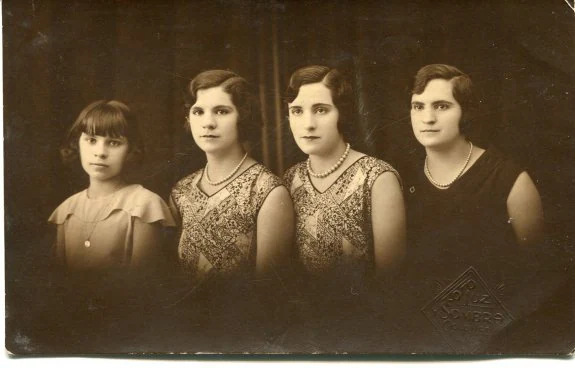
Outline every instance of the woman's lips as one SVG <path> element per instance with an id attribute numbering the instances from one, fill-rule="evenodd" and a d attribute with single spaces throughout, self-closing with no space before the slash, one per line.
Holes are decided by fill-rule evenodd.
<path id="1" fill-rule="evenodd" d="M 102 170 L 108 168 L 108 165 L 99 163 L 90 163 L 90 166 L 97 170 Z"/>

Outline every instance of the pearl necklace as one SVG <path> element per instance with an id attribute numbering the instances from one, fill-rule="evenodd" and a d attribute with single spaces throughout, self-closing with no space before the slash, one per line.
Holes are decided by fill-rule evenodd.
<path id="1" fill-rule="evenodd" d="M 310 158 L 308 156 L 307 165 L 307 170 L 310 175 L 317 178 L 324 178 L 326 177 L 337 170 L 343 163 L 347 157 L 349 153 L 350 148 L 350 144 L 348 142 L 347 144 L 346 149 L 342 156 L 340 158 L 331 168 L 326 171 L 322 173 L 316 173 L 312 170 Z"/>
<path id="2" fill-rule="evenodd" d="M 469 163 L 472 154 L 473 146 L 472 142 L 469 142 L 470 146 L 470 149 L 463 167 L 461 169 L 457 175 L 453 180 L 446 184 L 442 184 L 438 183 L 433 179 L 430 171 L 429 170 L 427 162 L 427 155 L 425 159 L 424 170 L 424 171 L 427 177 L 431 183 L 437 187 L 442 188 L 449 188 L 463 173 L 467 167 Z"/>
<path id="3" fill-rule="evenodd" d="M 215 182 L 211 181 L 208 174 L 208 164 L 207 162 L 204 170 L 205 172 L 205 177 L 209 185 L 216 186 L 221 184 L 228 180 L 237 173 L 237 172 L 246 159 L 248 155 L 247 151 L 243 158 L 230 174 L 223 179 L 219 181 Z"/>

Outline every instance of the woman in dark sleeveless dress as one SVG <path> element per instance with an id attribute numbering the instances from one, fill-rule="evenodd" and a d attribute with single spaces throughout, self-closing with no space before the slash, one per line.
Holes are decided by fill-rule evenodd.
<path id="1" fill-rule="evenodd" d="M 472 95 L 470 78 L 456 68 L 448 65 L 435 64 L 423 67 L 416 75 L 411 102 L 411 121 L 415 137 L 425 149 L 426 155 L 414 178 L 406 182 L 409 248 L 408 253 L 408 276 L 402 290 L 406 298 L 398 306 L 410 327 L 405 329 L 410 333 L 410 346 L 432 352 L 475 352 L 485 348 L 489 341 L 513 322 L 518 316 L 526 311 L 522 293 L 526 284 L 521 275 L 529 275 L 533 260 L 532 249 L 536 248 L 542 238 L 543 216 L 541 199 L 532 180 L 525 170 L 493 148 L 484 149 L 476 146 L 465 136 L 470 126 L 468 118 Z"/>

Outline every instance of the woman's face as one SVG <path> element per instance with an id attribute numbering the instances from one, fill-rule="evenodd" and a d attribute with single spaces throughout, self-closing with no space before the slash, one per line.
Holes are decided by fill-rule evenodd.
<path id="1" fill-rule="evenodd" d="M 322 83 L 318 83 L 306 84 L 301 86 L 297 96 L 292 102 L 288 104 L 290 127 L 295 140 L 300 149 L 305 153 L 309 155 L 327 155 L 337 148 L 340 143 L 343 142 L 343 137 L 338 129 L 339 112 L 332 99 L 331 91 Z"/>
<path id="2" fill-rule="evenodd" d="M 115 138 L 107 136 L 91 135 L 82 132 L 78 144 L 82 167 L 89 176 L 91 180 L 106 181 L 114 179 L 119 177 L 122 171 L 129 153 L 129 147 L 128 140 L 124 137 Z"/>
<path id="3" fill-rule="evenodd" d="M 453 96 L 451 82 L 443 79 L 432 79 L 427 85 L 422 93 L 412 95 L 411 108 L 411 119 L 413 131 L 416 138 L 425 148 L 435 148 L 446 147 L 465 137 L 461 135 L 459 127 L 462 114 L 462 110 L 460 105 Z"/>
<path id="4" fill-rule="evenodd" d="M 232 102 L 231 95 L 224 91 L 222 86 L 198 90 L 195 104 L 190 108 L 189 115 L 189 123 L 194 140 L 199 147 L 206 153 L 220 152 L 239 144 L 238 123 L 239 114 L 236 107 Z"/>

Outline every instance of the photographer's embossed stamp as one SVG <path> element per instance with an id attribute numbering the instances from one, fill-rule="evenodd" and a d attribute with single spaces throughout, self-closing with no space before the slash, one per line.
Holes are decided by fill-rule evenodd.
<path id="1" fill-rule="evenodd" d="M 503 304 L 490 289 L 487 284 L 473 267 L 470 267 L 436 296 L 431 302 L 424 307 L 422 311 L 435 327 L 443 336 L 452 348 L 459 352 L 472 352 L 476 351 L 513 321 L 513 317 Z"/>

